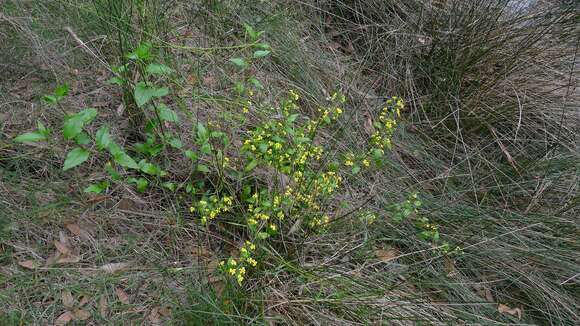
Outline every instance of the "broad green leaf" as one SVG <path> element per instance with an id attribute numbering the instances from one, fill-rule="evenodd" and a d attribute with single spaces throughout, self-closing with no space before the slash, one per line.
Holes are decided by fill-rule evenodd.
<path id="1" fill-rule="evenodd" d="M 233 58 L 229 60 L 231 62 L 238 67 L 244 69 L 242 68 L 246 68 L 248 65 L 248 64 L 245 59 L 241 58 Z"/>
<path id="2" fill-rule="evenodd" d="M 101 193 L 104 189 L 98 184 L 93 184 L 87 187 L 83 190 L 86 193 L 93 193 L 97 194 Z"/>
<path id="3" fill-rule="evenodd" d="M 167 174 L 166 172 L 162 170 L 159 166 L 148 162 L 145 160 L 141 160 L 138 164 L 141 171 L 147 174 L 152 175 L 159 176 L 163 176 Z"/>
<path id="4" fill-rule="evenodd" d="M 168 107 L 164 104 L 163 105 L 162 103 L 157 106 L 157 110 L 159 115 L 159 118 L 163 121 L 174 122 L 178 122 L 179 118 L 175 111 L 174 111 Z"/>
<path id="5" fill-rule="evenodd" d="M 102 150 L 106 148 L 110 145 L 111 141 L 111 138 L 109 132 L 109 128 L 106 126 L 102 126 L 96 133 L 96 139 L 95 137 L 96 144 L 98 149 Z"/>
<path id="6" fill-rule="evenodd" d="M 121 151 L 114 155 L 113 156 L 114 161 L 123 167 L 137 170 L 140 169 L 138 165 L 133 158 L 132 158 L 127 154 L 125 152 Z"/>
<path id="7" fill-rule="evenodd" d="M 137 105 L 141 107 L 149 102 L 153 98 L 157 98 L 165 96 L 169 94 L 169 89 L 165 87 L 157 88 L 149 86 L 144 82 L 140 82 L 135 86 L 134 93 L 134 98 Z"/>
<path id="8" fill-rule="evenodd" d="M 184 151 L 186 152 L 184 153 L 187 158 L 193 161 L 196 161 L 198 159 L 198 155 L 194 152 L 190 150 L 186 150 L 188 151 Z"/>
<path id="9" fill-rule="evenodd" d="M 197 125 L 197 135 L 198 141 L 199 143 L 203 143 L 207 141 L 209 138 L 209 132 L 205 126 L 200 122 L 198 122 Z"/>
<path id="10" fill-rule="evenodd" d="M 89 155 L 89 152 L 85 149 L 80 147 L 76 147 L 68 153 L 64 163 L 63 170 L 66 171 L 77 166 L 81 164 L 88 159 Z"/>
<path id="11" fill-rule="evenodd" d="M 34 131 L 32 132 L 28 132 L 18 136 L 14 138 L 14 141 L 19 142 L 31 142 L 46 141 L 48 137 L 44 134 L 38 131 Z"/>
<path id="12" fill-rule="evenodd" d="M 162 186 L 167 189 L 173 192 L 174 190 L 175 192 L 176 187 L 174 183 L 170 182 L 166 182 L 162 183 Z"/>
<path id="13" fill-rule="evenodd" d="M 108 181 L 104 181 L 94 184 L 92 184 L 86 188 L 85 187 L 84 192 L 89 193 L 94 193 L 98 194 L 107 189 L 110 185 Z"/>
<path id="14" fill-rule="evenodd" d="M 134 60 L 141 60 L 145 61 L 150 59 L 151 57 L 151 53 L 150 51 L 153 45 L 149 42 L 142 42 L 137 49 L 127 55 L 128 58 Z"/>
<path id="15" fill-rule="evenodd" d="M 247 172 L 248 172 L 252 170 L 258 165 L 258 161 L 255 159 L 253 159 L 246 165 L 245 170 Z"/>
<path id="16" fill-rule="evenodd" d="M 200 151 L 203 154 L 210 154 L 212 149 L 212 147 L 210 143 L 208 142 L 206 142 L 201 146 Z"/>
<path id="17" fill-rule="evenodd" d="M 165 75 L 169 74 L 173 72 L 173 69 L 172 69 L 165 65 L 157 63 L 152 63 L 148 65 L 147 64 L 146 71 L 147 73 L 152 74 Z"/>
<path id="18" fill-rule="evenodd" d="M 199 171 L 205 173 L 209 173 L 210 171 L 210 170 L 206 165 L 202 164 L 198 164 L 197 167 L 197 171 Z"/>
<path id="19" fill-rule="evenodd" d="M 64 138 L 68 140 L 72 139 L 78 135 L 82 130 L 84 126 L 92 121 L 97 115 L 97 110 L 93 108 L 89 108 L 81 111 L 74 115 L 69 117 L 65 122 L 62 130 Z"/>
<path id="20" fill-rule="evenodd" d="M 254 52 L 253 57 L 256 58 L 261 58 L 267 56 L 272 52 L 268 50 L 258 50 Z"/>
<path id="21" fill-rule="evenodd" d="M 355 164 L 352 168 L 352 173 L 355 174 L 359 173 L 361 169 L 361 167 L 359 165 Z"/>
<path id="22" fill-rule="evenodd" d="M 180 149 L 184 146 L 183 145 L 180 139 L 174 137 L 169 140 L 169 143 L 173 148 Z"/>
<path id="23" fill-rule="evenodd" d="M 127 181 L 136 185 L 137 191 L 141 192 L 145 191 L 148 185 L 148 183 L 147 179 L 146 179 L 142 177 L 138 178 L 129 178 Z"/>
<path id="24" fill-rule="evenodd" d="M 80 133 L 75 136 L 75 142 L 80 145 L 86 145 L 90 143 L 91 141 L 91 140 L 87 133 L 83 131 L 80 132 Z"/>

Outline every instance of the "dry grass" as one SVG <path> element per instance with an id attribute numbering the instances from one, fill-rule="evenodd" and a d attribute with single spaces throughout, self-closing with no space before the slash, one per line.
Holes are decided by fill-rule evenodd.
<path id="1" fill-rule="evenodd" d="M 552 17 L 532 11 L 520 16 L 506 12 L 504 1 L 472 3 L 451 0 L 440 6 L 418 1 L 332 1 L 250 3 L 153 1 L 139 17 L 136 1 L 121 1 L 117 13 L 134 12 L 129 21 L 107 10 L 108 1 L 61 1 L 51 2 L 8 2 L 0 15 L 0 51 L 0 127 L 0 203 L 0 310 L 8 323 L 53 324 L 66 311 L 88 311 L 87 324 L 313 324 L 503 324 L 507 323 L 574 324 L 578 321 L 578 234 L 577 111 L 576 10 L 551 7 Z M 403 95 L 410 105 L 384 168 L 350 177 L 340 203 L 329 207 L 337 218 L 327 233 L 280 237 L 265 248 L 269 258 L 242 288 L 224 283 L 214 273 L 217 260 L 228 256 L 243 236 L 222 228 L 203 229 L 188 212 L 189 200 L 167 191 L 136 192 L 131 186 L 116 185 L 102 199 L 81 193 L 88 180 L 99 180 L 103 161 L 95 158 L 81 170 L 67 175 L 59 168 L 66 152 L 59 146 L 24 147 L 10 141 L 40 119 L 57 129 L 64 118 L 43 106 L 37 99 L 63 81 L 70 82 L 72 93 L 62 105 L 73 111 L 90 105 L 100 108 L 99 123 L 109 123 L 116 139 L 130 146 L 142 135 L 120 107 L 128 103 L 121 90 L 105 83 L 122 53 L 146 37 L 166 46 L 159 57 L 178 72 L 169 83 L 174 91 L 170 104 L 179 110 L 182 123 L 170 128 L 185 142 L 192 138 L 192 127 L 199 120 L 216 122 L 237 143 L 248 129 L 269 116 L 258 110 L 246 120 L 236 118 L 237 106 L 232 83 L 241 77 L 227 62 L 240 51 L 214 48 L 238 44 L 243 40 L 242 21 L 264 30 L 274 54 L 254 69 L 265 88 L 259 96 L 266 103 L 272 103 L 291 87 L 304 94 L 303 113 L 312 114 L 330 89 L 340 88 L 350 97 L 344 120 L 321 137 L 333 149 L 329 159 L 356 148 L 369 133 L 368 123 L 382 103 L 383 95 Z M 431 243 L 418 239 L 413 223 L 393 224 L 388 208 L 416 189 L 424 200 L 421 213 L 439 225 L 442 238 L 465 251 L 460 255 L 444 255 Z M 175 182 L 187 181 L 191 167 L 174 151 L 163 154 Z M 357 207 L 377 211 L 380 219 L 370 227 L 357 218 Z M 73 261 L 58 261 L 56 240 L 70 250 Z M 497 311 L 500 303 L 520 310 L 521 314 Z M 86 46 L 82 46 L 63 27 L 68 26 Z M 72 307 L 64 302 L 69 290 L 74 300 Z M 264 171 L 264 182 L 274 183 Z M 111 273 L 110 267 L 124 267 Z"/>

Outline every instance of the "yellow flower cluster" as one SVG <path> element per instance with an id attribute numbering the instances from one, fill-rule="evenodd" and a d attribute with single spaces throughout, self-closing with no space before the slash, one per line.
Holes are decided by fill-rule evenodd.
<path id="1" fill-rule="evenodd" d="M 203 225 L 210 221 L 214 219 L 222 213 L 230 211 L 233 204 L 233 199 L 229 196 L 225 196 L 221 198 L 215 195 L 209 197 L 205 197 L 194 204 L 196 205 L 190 207 L 190 212 L 197 212 L 201 217 L 201 221 Z"/>
<path id="2" fill-rule="evenodd" d="M 276 233 L 278 229 L 277 225 L 271 220 L 271 216 L 276 218 L 279 220 L 283 220 L 285 216 L 281 206 L 282 202 L 282 197 L 279 195 L 274 195 L 272 200 L 270 200 L 270 195 L 266 193 L 259 194 L 255 192 L 250 198 L 247 210 L 248 214 L 247 221 L 248 226 L 254 231 L 259 231 L 258 223 L 260 227 L 265 226 L 268 233 L 268 235 Z"/>
<path id="3" fill-rule="evenodd" d="M 220 269 L 228 275 L 235 278 L 239 285 L 241 285 L 245 278 L 248 268 L 257 266 L 257 261 L 252 256 L 256 249 L 256 245 L 250 241 L 246 241 L 244 245 L 240 248 L 239 255 L 239 260 L 230 257 L 227 261 L 221 261 L 219 264 Z"/>
<path id="4" fill-rule="evenodd" d="M 397 118 L 399 118 L 401 110 L 404 109 L 404 101 L 400 98 L 395 96 L 386 101 L 386 106 L 381 110 L 378 121 L 374 123 L 375 131 L 372 135 L 370 140 L 372 145 L 383 152 L 385 148 L 390 149 L 392 145 L 392 137 L 397 126 Z"/>

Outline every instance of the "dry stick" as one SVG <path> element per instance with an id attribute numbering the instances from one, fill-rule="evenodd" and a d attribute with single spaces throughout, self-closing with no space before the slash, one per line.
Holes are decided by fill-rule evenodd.
<path id="1" fill-rule="evenodd" d="M 76 42 L 91 55 L 97 59 L 100 63 L 108 69 L 111 70 L 109 65 L 104 61 L 89 48 L 86 44 L 86 43 L 81 40 L 74 32 L 69 26 L 64 27 L 64 30 L 67 31 Z"/>

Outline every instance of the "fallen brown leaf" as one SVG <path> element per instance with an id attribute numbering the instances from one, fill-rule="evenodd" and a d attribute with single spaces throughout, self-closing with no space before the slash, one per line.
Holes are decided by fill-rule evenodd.
<path id="1" fill-rule="evenodd" d="M 69 243 L 68 238 L 64 232 L 63 231 L 59 231 L 59 239 L 61 243 L 68 247 Z"/>
<path id="2" fill-rule="evenodd" d="M 23 261 L 17 262 L 19 263 L 17 264 L 25 268 L 30 269 L 35 269 L 39 267 L 39 263 L 31 260 L 27 260 Z"/>
<path id="3" fill-rule="evenodd" d="M 171 314 L 171 309 L 169 307 L 165 306 L 161 307 L 160 307 L 158 311 L 164 317 L 169 317 Z"/>
<path id="4" fill-rule="evenodd" d="M 71 312 L 67 311 L 59 316 L 56 320 L 55 323 L 55 325 L 65 325 L 69 323 L 73 318 L 73 314 Z"/>
<path id="5" fill-rule="evenodd" d="M 192 249 L 192 255 L 196 257 L 210 257 L 211 255 L 210 251 L 205 247 L 203 246 L 194 246 Z"/>
<path id="6" fill-rule="evenodd" d="M 511 308 L 508 306 L 504 304 L 499 304 L 498 307 L 498 311 L 501 313 L 508 314 L 513 316 L 517 316 L 518 319 L 521 319 L 522 315 L 522 310 L 519 308 Z"/>
<path id="7" fill-rule="evenodd" d="M 82 259 L 78 256 L 70 255 L 62 255 L 57 258 L 56 263 L 61 264 L 72 263 L 76 263 L 80 261 Z"/>
<path id="8" fill-rule="evenodd" d="M 64 255 L 69 255 L 71 252 L 71 250 L 63 243 L 59 241 L 54 241 L 54 244 L 57 250 Z"/>
<path id="9" fill-rule="evenodd" d="M 107 273 L 114 273 L 125 269 L 129 267 L 130 264 L 128 263 L 108 263 L 110 264 L 105 264 L 99 268 Z"/>
<path id="10" fill-rule="evenodd" d="M 116 287 L 115 292 L 118 298 L 121 302 L 125 304 L 130 304 L 129 297 L 125 291 L 119 288 L 117 288 Z"/>
<path id="11" fill-rule="evenodd" d="M 387 262 L 391 261 L 400 255 L 400 253 L 397 249 L 393 248 L 391 248 L 386 250 L 382 249 L 377 249 L 375 250 L 375 254 L 378 259 L 383 262 Z"/>
<path id="12" fill-rule="evenodd" d="M 70 223 L 72 224 L 66 224 L 66 228 L 72 233 L 77 236 L 81 236 L 82 232 L 82 230 L 79 225 L 75 223 Z"/>
<path id="13" fill-rule="evenodd" d="M 72 308 L 74 305 L 74 299 L 70 290 L 65 290 L 61 292 L 61 297 L 64 307 L 68 308 Z"/>
<path id="14" fill-rule="evenodd" d="M 90 299 L 89 298 L 89 297 L 84 295 L 80 297 L 79 302 L 79 307 L 81 307 L 88 303 Z"/>
<path id="15" fill-rule="evenodd" d="M 108 304 L 107 299 L 105 295 L 102 295 L 99 300 L 99 312 L 102 318 L 106 318 L 107 316 Z"/>
<path id="16" fill-rule="evenodd" d="M 160 315 L 157 307 L 154 307 L 149 314 L 148 319 L 154 324 L 158 324 L 160 321 Z"/>
<path id="17" fill-rule="evenodd" d="M 96 196 L 92 197 L 87 200 L 87 203 L 91 204 L 95 204 L 106 200 L 112 198 L 111 196 L 105 195 L 99 195 L 101 196 Z"/>
<path id="18" fill-rule="evenodd" d="M 79 320 L 83 321 L 89 319 L 91 316 L 91 314 L 87 311 L 83 309 L 77 309 L 73 311 L 73 316 L 75 320 Z"/>

